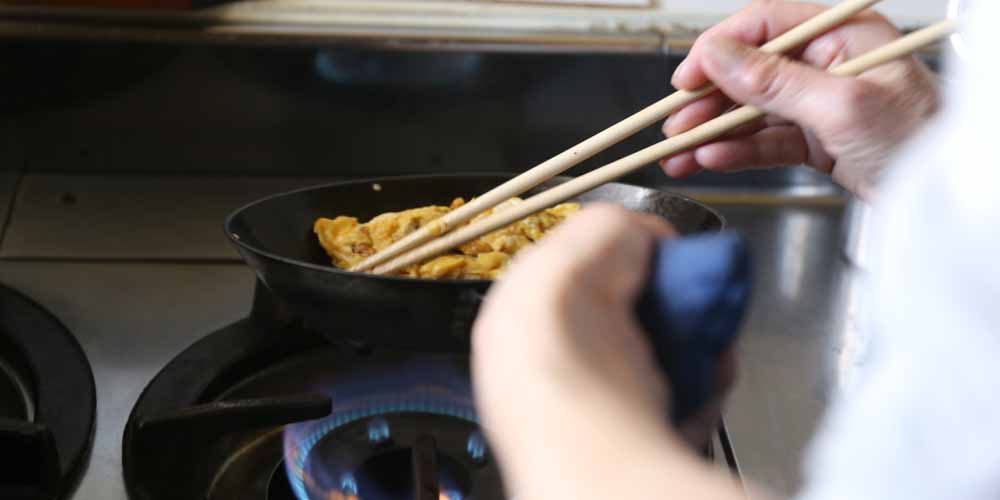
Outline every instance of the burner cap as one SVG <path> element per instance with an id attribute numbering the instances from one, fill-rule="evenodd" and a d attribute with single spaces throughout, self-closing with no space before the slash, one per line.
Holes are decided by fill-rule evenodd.
<path id="1" fill-rule="evenodd" d="M 22 499 L 63 498 L 74 488 L 92 444 L 96 410 L 96 394 L 92 372 L 82 349 L 74 337 L 58 320 L 42 307 L 15 291 L 0 285 L 0 449 L 8 460 L 0 470 L 0 498 L 15 500 Z"/>

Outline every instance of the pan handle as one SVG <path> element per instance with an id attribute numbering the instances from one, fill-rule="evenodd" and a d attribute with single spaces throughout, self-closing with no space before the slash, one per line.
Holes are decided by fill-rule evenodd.
<path id="1" fill-rule="evenodd" d="M 749 249 L 745 240 L 735 233 L 718 233 L 661 241 L 654 254 L 649 278 L 638 303 L 638 317 L 653 346 L 659 366 L 667 374 L 672 386 L 671 418 L 676 424 L 700 410 L 718 392 L 716 376 L 721 355 L 731 347 L 737 337 L 749 298 L 751 285 Z"/>

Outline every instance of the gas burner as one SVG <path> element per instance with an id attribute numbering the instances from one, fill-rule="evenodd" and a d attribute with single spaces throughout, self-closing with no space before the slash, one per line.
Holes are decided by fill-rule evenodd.
<path id="1" fill-rule="evenodd" d="M 65 498 L 74 488 L 88 456 L 93 438 L 96 408 L 95 386 L 91 369 L 82 349 L 70 332 L 54 317 L 39 305 L 13 290 L 0 286 L 0 449 L 5 460 L 0 470 L 0 498 L 15 500 L 33 500 Z"/>
<path id="2" fill-rule="evenodd" d="M 489 500 L 502 498 L 499 477 L 485 453 L 485 442 L 476 424 L 464 419 L 426 413 L 395 412 L 344 424 L 329 433 L 318 432 L 304 441 L 297 441 L 294 434 L 286 431 L 286 475 L 297 500 L 340 498 L 375 499 L 458 500 L 470 498 Z"/>
<path id="3" fill-rule="evenodd" d="M 123 460 L 128 491 L 132 500 L 204 499 L 237 499 L 302 500 L 338 498 L 358 500 L 401 499 L 503 499 L 499 473 L 489 456 L 473 409 L 467 355 L 374 351 L 351 345 L 335 345 L 288 317 L 259 283 L 251 316 L 203 338 L 171 361 L 148 385 L 133 410 L 125 432 Z"/>
<path id="4" fill-rule="evenodd" d="M 408 359 L 395 356 L 350 372 L 332 385 L 333 412 L 324 419 L 287 426 L 284 435 L 285 466 L 292 490 L 298 500 L 338 498 L 378 499 L 485 499 L 502 498 L 499 475 L 487 456 L 485 441 L 479 429 L 468 382 L 468 373 L 458 356 L 415 356 Z"/>

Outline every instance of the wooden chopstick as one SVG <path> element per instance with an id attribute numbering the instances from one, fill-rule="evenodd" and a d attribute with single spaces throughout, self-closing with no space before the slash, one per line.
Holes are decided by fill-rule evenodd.
<path id="1" fill-rule="evenodd" d="M 364 260 L 350 270 L 355 271 L 369 270 L 456 227 L 483 212 L 542 183 L 631 136 L 654 123 L 663 119 L 674 111 L 716 91 L 716 87 L 709 85 L 693 91 L 680 90 L 651 105 L 550 159 L 521 174 L 426 225 Z M 777 53 L 786 52 L 841 24 L 851 17 L 882 0 L 847 0 L 819 14 L 763 45 L 760 50 Z"/>
<path id="2" fill-rule="evenodd" d="M 375 268 L 373 273 L 380 274 L 390 273 L 431 258 L 483 235 L 504 227 L 553 205 L 563 202 L 666 157 L 671 156 L 705 143 L 720 136 L 733 129 L 764 116 L 764 112 L 754 106 L 743 106 L 738 109 L 707 122 L 689 131 L 670 138 L 529 198 L 522 203 L 510 206 L 479 221 L 457 229 L 425 245 L 415 249 Z M 945 20 L 910 34 L 846 62 L 832 69 L 830 73 L 840 76 L 852 76 L 912 53 L 920 48 L 945 38 L 957 30 L 957 23 L 952 20 Z"/>

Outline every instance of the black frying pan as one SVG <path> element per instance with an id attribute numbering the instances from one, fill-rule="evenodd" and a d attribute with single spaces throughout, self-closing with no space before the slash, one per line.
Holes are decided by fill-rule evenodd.
<path id="1" fill-rule="evenodd" d="M 482 280 L 432 280 L 379 276 L 347 272 L 333 267 L 311 229 L 316 218 L 349 215 L 367 220 L 381 213 L 435 204 L 446 205 L 455 197 L 469 198 L 485 192 L 510 178 L 502 175 L 437 175 L 377 179 L 330 184 L 272 196 L 240 208 L 226 220 L 225 230 L 246 262 L 254 268 L 262 282 L 296 314 L 302 318 L 306 327 L 316 329 L 331 339 L 349 340 L 374 347 L 400 348 L 425 351 L 468 352 L 471 323 L 490 282 Z M 713 210 L 693 200 L 676 194 L 612 182 L 579 197 L 580 202 L 604 201 L 616 203 L 633 210 L 657 214 L 671 222 L 681 234 L 720 231 L 724 225 L 724 219 Z M 526 194 L 533 194 L 566 180 L 562 178 L 553 180 Z"/>

